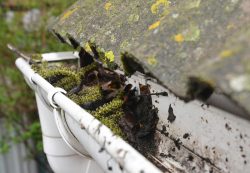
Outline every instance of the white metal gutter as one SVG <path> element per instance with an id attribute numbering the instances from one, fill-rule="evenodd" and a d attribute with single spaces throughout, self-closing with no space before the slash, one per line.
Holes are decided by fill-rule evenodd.
<path id="1" fill-rule="evenodd" d="M 121 172 L 132 173 L 160 173 L 161 171 L 157 168 L 137 151 L 123 140 L 119 137 L 115 136 L 108 128 L 79 106 L 76 104 L 63 94 L 63 90 L 52 86 L 43 78 L 32 70 L 29 64 L 21 58 L 16 59 L 16 65 L 23 74 L 30 87 L 36 92 L 36 96 L 42 128 L 43 135 L 44 149 L 50 163 L 55 172 L 84 172 L 89 173 L 96 169 L 95 173 L 101 172 L 98 166 L 94 166 L 91 171 L 89 162 L 93 162 L 92 157 L 96 162 L 105 172 L 113 172 L 117 173 Z M 84 169 L 80 166 L 81 162 L 85 164 Z M 56 126 L 53 115 L 55 116 L 58 126 Z M 57 127 L 64 127 L 63 130 L 57 130 Z M 62 131 L 68 135 L 62 137 Z M 66 142 L 73 150 L 66 147 Z M 76 153 L 79 153 L 83 156 L 76 155 Z M 62 158 L 70 158 L 66 160 Z M 81 170 L 77 170 L 78 167 Z"/>

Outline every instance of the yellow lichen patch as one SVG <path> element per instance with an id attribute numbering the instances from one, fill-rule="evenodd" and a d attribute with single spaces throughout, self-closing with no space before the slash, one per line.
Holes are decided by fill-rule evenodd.
<path id="1" fill-rule="evenodd" d="M 110 62 L 114 62 L 115 58 L 113 51 L 107 51 L 109 52 L 105 52 L 105 56 L 107 60 L 108 59 Z"/>
<path id="2" fill-rule="evenodd" d="M 227 58 L 233 56 L 233 54 L 234 54 L 232 50 L 225 50 L 221 51 L 219 55 L 221 59 L 222 58 Z"/>
<path id="3" fill-rule="evenodd" d="M 159 28 L 160 22 L 161 21 L 158 21 L 154 23 L 148 27 L 148 30 L 152 30 L 157 28 L 158 26 Z"/>
<path id="4" fill-rule="evenodd" d="M 92 50 L 88 42 L 87 42 L 84 47 L 85 51 L 89 53 L 92 53 Z"/>
<path id="5" fill-rule="evenodd" d="M 71 10 L 65 12 L 61 18 L 60 21 L 63 21 L 72 15 L 78 8 L 75 8 Z"/>
<path id="6" fill-rule="evenodd" d="M 148 64 L 153 66 L 157 65 L 158 62 L 156 58 L 154 57 L 156 56 L 151 56 L 147 58 L 147 62 Z"/>
<path id="7" fill-rule="evenodd" d="M 182 34 L 178 34 L 174 36 L 174 40 L 179 43 L 182 43 L 184 40 L 184 36 Z"/>
<path id="8" fill-rule="evenodd" d="M 159 9 L 162 5 L 164 8 L 169 7 L 170 3 L 168 0 L 156 0 L 156 1 L 151 7 L 151 11 L 153 14 L 157 14 L 159 11 Z"/>
<path id="9" fill-rule="evenodd" d="M 112 5 L 112 3 L 111 2 L 107 2 L 104 6 L 105 10 L 109 11 L 111 9 Z"/>

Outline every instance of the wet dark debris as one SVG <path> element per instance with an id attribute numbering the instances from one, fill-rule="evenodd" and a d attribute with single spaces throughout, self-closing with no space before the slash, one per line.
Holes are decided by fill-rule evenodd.
<path id="1" fill-rule="evenodd" d="M 175 115 L 172 107 L 170 103 L 168 111 L 168 120 L 171 124 L 172 123 L 175 121 L 176 117 Z"/>
<path id="2" fill-rule="evenodd" d="M 240 152 L 243 152 L 243 146 L 239 146 L 240 150 Z"/>
<path id="3" fill-rule="evenodd" d="M 37 68 L 38 74 L 42 73 L 51 84 L 55 86 L 64 88 L 67 92 L 67 96 L 70 98 L 102 122 L 96 130 L 95 134 L 99 134 L 101 125 L 104 124 L 112 130 L 117 135 L 121 137 L 129 143 L 140 152 L 147 157 L 148 153 L 155 155 L 158 143 L 155 136 L 156 126 L 158 122 L 158 109 L 152 104 L 152 95 L 159 96 L 168 96 L 167 92 L 150 93 L 150 85 L 144 85 L 140 84 L 138 88 L 130 84 L 127 84 L 127 77 L 114 71 L 115 64 L 109 61 L 103 61 L 101 54 L 92 45 L 94 57 L 81 48 L 79 56 L 80 56 L 80 68 L 74 67 L 74 71 L 66 65 L 52 67 L 48 73 L 48 66 L 41 66 Z M 129 76 L 136 71 L 144 72 L 142 68 L 133 66 L 129 66 L 125 63 L 125 71 L 129 72 Z M 76 49 L 80 45 L 72 39 L 70 40 Z M 105 149 L 105 142 L 99 150 L 99 153 L 103 152 Z M 126 58 L 127 62 L 131 60 L 131 58 Z M 107 169 L 112 170 L 112 167 Z"/>
<path id="4" fill-rule="evenodd" d="M 162 125 L 162 129 L 161 129 L 160 133 L 167 137 L 169 136 L 169 132 L 167 132 L 167 129 L 165 125 Z"/>
<path id="5" fill-rule="evenodd" d="M 231 129 L 232 129 L 226 122 L 225 127 L 229 132 Z"/>
<path id="6" fill-rule="evenodd" d="M 144 85 L 140 85 L 140 91 L 141 95 L 137 95 L 137 91 L 134 89 L 125 94 L 125 99 L 124 103 L 123 108 L 125 115 L 120 119 L 119 124 L 120 126 L 127 135 L 127 140 L 128 138 L 129 142 L 134 143 L 138 142 L 140 139 L 145 137 L 155 132 L 156 126 L 159 120 L 158 115 L 157 116 L 158 111 L 152 104 L 152 100 L 150 94 L 150 92 L 148 86 Z"/>
<path id="7" fill-rule="evenodd" d="M 183 136 L 184 139 L 186 139 L 191 135 L 189 133 L 185 133 Z"/>
<path id="8" fill-rule="evenodd" d="M 181 140 L 178 138 L 179 139 L 174 139 L 174 143 L 175 145 L 178 149 L 179 151 L 182 144 Z"/>
<path id="9" fill-rule="evenodd" d="M 204 107 L 209 108 L 210 105 L 208 104 L 203 103 L 202 105 L 201 103 L 201 107 L 204 109 L 206 108 Z"/>
<path id="10" fill-rule="evenodd" d="M 160 156 L 164 158 L 170 158 L 175 159 L 175 156 L 171 155 L 173 154 L 167 153 L 169 154 L 161 153 L 160 152 Z"/>
<path id="11" fill-rule="evenodd" d="M 194 158 L 192 155 L 189 155 L 188 157 L 188 161 L 191 161 L 192 162 Z"/>

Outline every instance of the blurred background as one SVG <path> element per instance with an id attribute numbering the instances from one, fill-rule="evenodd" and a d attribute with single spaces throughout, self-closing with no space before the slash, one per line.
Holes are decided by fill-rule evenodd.
<path id="1" fill-rule="evenodd" d="M 9 43 L 13 44 L 21 50 L 30 53 L 41 53 L 57 51 L 66 51 L 71 49 L 67 45 L 62 44 L 47 31 L 46 27 L 49 20 L 51 20 L 62 13 L 68 7 L 76 0 L 0 0 L 0 173 L 43 173 L 52 172 L 46 160 L 46 158 L 42 150 L 42 144 L 40 126 L 33 93 L 26 85 L 20 73 L 15 67 L 15 63 L 16 56 L 6 48 L 6 44 Z"/>

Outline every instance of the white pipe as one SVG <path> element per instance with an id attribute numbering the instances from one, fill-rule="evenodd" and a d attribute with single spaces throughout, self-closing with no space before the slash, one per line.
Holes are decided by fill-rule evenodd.
<path id="1" fill-rule="evenodd" d="M 77 128 L 80 129 L 74 134 L 75 136 L 77 132 L 77 137 L 81 143 L 86 148 L 89 153 L 100 165 L 105 170 L 113 171 L 108 167 L 107 169 L 107 164 L 114 165 L 114 167 L 121 167 L 120 172 L 137 173 L 160 173 L 161 171 L 157 168 L 150 162 L 133 148 L 119 137 L 115 136 L 108 128 L 96 119 L 90 114 L 72 101 L 63 94 L 59 92 L 50 84 L 43 78 L 39 75 L 34 73 L 34 72 L 27 63 L 21 57 L 15 61 L 17 66 L 26 78 L 31 79 L 29 81 L 34 83 L 45 92 L 52 97 L 47 99 L 52 101 L 50 105 L 55 104 L 60 108 L 66 112 L 70 118 L 74 120 L 78 126 Z M 97 151 L 104 146 L 106 155 L 105 160 L 100 159 L 98 155 L 94 150 Z M 99 148 L 94 148 L 88 145 L 88 139 L 95 141 L 99 146 Z M 87 135 L 84 136 L 85 131 Z"/>

